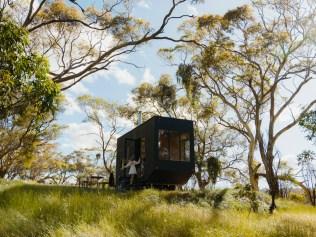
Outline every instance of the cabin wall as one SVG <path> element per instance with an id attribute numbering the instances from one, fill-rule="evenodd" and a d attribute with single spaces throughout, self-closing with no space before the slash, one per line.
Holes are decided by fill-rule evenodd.
<path id="1" fill-rule="evenodd" d="M 143 168 L 144 172 L 142 177 L 140 178 L 142 179 L 146 179 L 152 172 L 153 167 L 155 166 L 155 162 L 156 160 L 154 156 L 154 146 L 155 148 L 154 133 L 155 127 L 154 120 L 151 120 L 146 122 L 127 133 L 118 139 L 117 148 L 118 148 L 117 157 L 117 162 L 121 168 L 122 160 L 124 160 L 126 156 L 126 140 L 129 139 L 139 139 L 144 138 L 145 140 L 145 160 L 142 161 Z M 116 171 L 116 177 L 123 176 L 124 171 L 123 171 L 117 167 Z M 125 169 L 125 173 L 127 169 Z"/>
<path id="2" fill-rule="evenodd" d="M 154 140 L 154 145 L 153 152 L 155 155 L 153 156 L 155 160 L 154 165 L 151 169 L 151 174 L 147 181 L 151 183 L 174 184 L 183 184 L 187 182 L 187 181 L 194 171 L 194 166 L 195 162 L 194 155 L 194 144 L 193 123 L 192 121 L 166 118 L 162 117 L 157 117 L 155 120 L 155 128 L 153 142 Z M 181 161 L 159 160 L 159 148 L 158 146 L 159 138 L 158 134 L 160 129 L 179 132 L 182 133 L 189 133 L 190 138 L 190 161 Z"/>

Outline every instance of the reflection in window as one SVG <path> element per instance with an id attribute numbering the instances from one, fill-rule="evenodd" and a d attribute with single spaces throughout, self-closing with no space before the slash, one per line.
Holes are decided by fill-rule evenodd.
<path id="1" fill-rule="evenodd" d="M 145 142 L 145 138 L 141 138 L 140 143 L 140 160 L 141 158 L 140 169 L 139 167 L 140 171 L 140 176 L 143 176 L 144 174 L 144 164 L 146 157 L 146 151 Z"/>
<path id="2" fill-rule="evenodd" d="M 184 161 L 190 161 L 190 137 L 188 133 L 182 133 L 174 131 L 160 130 L 159 131 L 159 144 L 158 142 L 159 150 L 159 159 L 163 160 Z"/>
<path id="3" fill-rule="evenodd" d="M 162 160 L 168 160 L 169 158 L 169 139 L 168 132 L 165 130 L 159 130 L 159 158 Z"/>
<path id="4" fill-rule="evenodd" d="M 181 155 L 180 160 L 185 161 L 189 161 L 190 159 L 190 145 L 189 134 L 182 134 L 180 135 L 180 139 Z"/>
<path id="5" fill-rule="evenodd" d="M 133 160 L 135 159 L 134 155 L 135 157 L 135 141 L 131 139 L 126 139 L 126 163 L 128 159 L 129 160 Z"/>
<path id="6" fill-rule="evenodd" d="M 141 138 L 140 141 L 140 158 L 141 160 L 145 160 L 146 159 L 146 155 L 145 142 L 145 138 Z"/>
<path id="7" fill-rule="evenodd" d="M 180 150 L 180 146 L 179 133 L 177 132 L 169 132 L 170 144 L 170 160 L 176 160 L 174 161 L 180 160 L 180 156 L 179 154 Z"/>

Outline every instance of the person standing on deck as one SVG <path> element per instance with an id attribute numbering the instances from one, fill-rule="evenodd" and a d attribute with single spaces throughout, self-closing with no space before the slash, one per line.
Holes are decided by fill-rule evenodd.
<path id="1" fill-rule="evenodd" d="M 135 178 L 134 178 L 137 173 L 136 166 L 136 165 L 140 164 L 140 158 L 138 161 L 132 160 L 128 160 L 128 162 L 124 167 L 123 165 L 122 169 L 129 167 L 130 167 L 128 175 L 129 174 L 131 176 L 130 180 L 130 184 L 133 184 Z"/>

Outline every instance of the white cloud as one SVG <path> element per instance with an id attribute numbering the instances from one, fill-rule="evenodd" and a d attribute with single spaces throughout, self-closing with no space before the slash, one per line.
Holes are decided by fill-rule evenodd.
<path id="1" fill-rule="evenodd" d="M 75 150 L 87 148 L 92 148 L 97 146 L 96 140 L 97 136 L 93 134 L 98 132 L 96 128 L 93 124 L 89 123 L 69 123 L 68 126 L 64 131 L 63 135 L 64 137 L 62 146 L 67 147 L 72 149 L 70 150 Z"/>
<path id="2" fill-rule="evenodd" d="M 82 113 L 82 112 L 78 103 L 76 100 L 76 98 L 69 93 L 65 93 L 66 100 L 63 106 L 64 110 L 64 115 L 72 115 L 78 113 Z"/>
<path id="3" fill-rule="evenodd" d="M 86 94 L 91 94 L 91 93 L 87 87 L 86 88 L 82 82 L 79 82 L 73 86 L 64 93 L 66 101 L 65 101 L 63 105 L 64 111 L 63 115 L 71 115 L 83 113 L 76 99 L 78 96 Z"/>
<path id="4" fill-rule="evenodd" d="M 124 129 L 121 134 L 118 134 L 118 136 L 119 136 L 123 135 L 126 131 L 131 129 L 135 126 L 134 125 L 132 121 L 122 117 L 120 118 L 118 118 L 118 124 L 120 128 L 124 128 Z"/>
<path id="5" fill-rule="evenodd" d="M 86 94 L 90 94 L 90 92 L 88 88 L 81 82 L 78 83 L 71 87 L 68 91 L 72 94 L 77 96 Z"/>
<path id="6" fill-rule="evenodd" d="M 141 82 L 146 82 L 151 83 L 155 82 L 155 78 L 152 74 L 150 69 L 148 68 L 147 67 L 144 71 L 143 78 Z"/>
<path id="7" fill-rule="evenodd" d="M 102 70 L 98 71 L 90 75 L 85 79 L 85 83 L 90 84 L 92 84 L 101 79 L 103 79 L 107 77 L 108 77 L 109 73 L 109 72 L 105 70 Z"/>
<path id="8" fill-rule="evenodd" d="M 150 5 L 148 1 L 146 0 L 139 0 L 137 4 L 139 7 L 145 8 L 149 9 L 150 7 Z"/>
<path id="9" fill-rule="evenodd" d="M 99 147 L 97 142 L 98 136 L 98 131 L 97 126 L 90 122 L 81 122 L 75 123 L 68 123 L 66 128 L 63 132 L 63 137 L 62 141 L 59 145 L 63 148 L 71 151 L 74 150 L 93 148 Z M 134 127 L 133 122 L 124 118 L 119 118 L 117 122 L 118 128 L 125 128 L 121 130 L 120 134 L 117 134 L 110 144 L 110 147 L 114 148 L 116 145 L 116 139 L 127 131 Z M 105 125 L 105 135 L 107 139 L 109 136 L 109 129 Z"/>
<path id="10" fill-rule="evenodd" d="M 188 13 L 197 16 L 195 15 L 199 15 L 199 13 L 196 7 L 195 7 L 190 4 L 188 4 L 186 5 Z"/>
<path id="11" fill-rule="evenodd" d="M 125 69 L 122 69 L 117 67 L 112 69 L 112 73 L 111 73 L 120 84 L 134 85 L 136 81 L 135 77 Z"/>
<path id="12" fill-rule="evenodd" d="M 131 105 L 132 106 L 136 106 L 136 105 L 133 100 L 133 94 L 132 93 L 128 93 L 127 95 L 127 99 L 126 100 L 127 104 Z"/>
<path id="13" fill-rule="evenodd" d="M 106 70 L 99 71 L 93 74 L 87 78 L 86 82 L 89 83 L 96 83 L 96 81 L 101 80 L 106 80 L 104 79 L 111 80 L 115 79 L 119 84 L 134 85 L 135 85 L 136 81 L 136 79 L 127 69 L 123 69 L 119 67 L 115 66 L 111 66 L 113 67 L 109 68 L 109 71 L 104 71 Z"/>

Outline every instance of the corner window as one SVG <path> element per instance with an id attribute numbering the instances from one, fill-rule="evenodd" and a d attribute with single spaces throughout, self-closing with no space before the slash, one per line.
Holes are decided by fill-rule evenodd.
<path id="1" fill-rule="evenodd" d="M 159 139 L 158 143 L 159 149 L 159 159 L 162 160 L 183 161 L 190 161 L 190 137 L 188 133 L 181 133 L 176 131 L 160 130 L 159 131 Z"/>
<path id="2" fill-rule="evenodd" d="M 144 175 L 144 163 L 146 159 L 146 149 L 145 138 L 141 138 L 140 141 L 140 156 L 141 162 L 139 168 L 140 172 L 139 170 L 139 173 L 141 177 Z"/>
<path id="3" fill-rule="evenodd" d="M 145 142 L 145 138 L 141 138 L 140 141 L 140 158 L 141 160 L 145 160 L 146 158 L 146 151 Z"/>
<path id="4" fill-rule="evenodd" d="M 125 159 L 126 161 L 129 160 L 134 160 L 135 158 L 135 141 L 132 139 L 126 139 L 126 155 Z"/>
<path id="5" fill-rule="evenodd" d="M 180 135 L 180 160 L 185 161 L 189 161 L 190 159 L 190 139 L 189 134 L 185 133 Z"/>
<path id="6" fill-rule="evenodd" d="M 168 131 L 164 130 L 159 130 L 159 159 L 164 160 L 169 160 L 169 136 Z"/>

